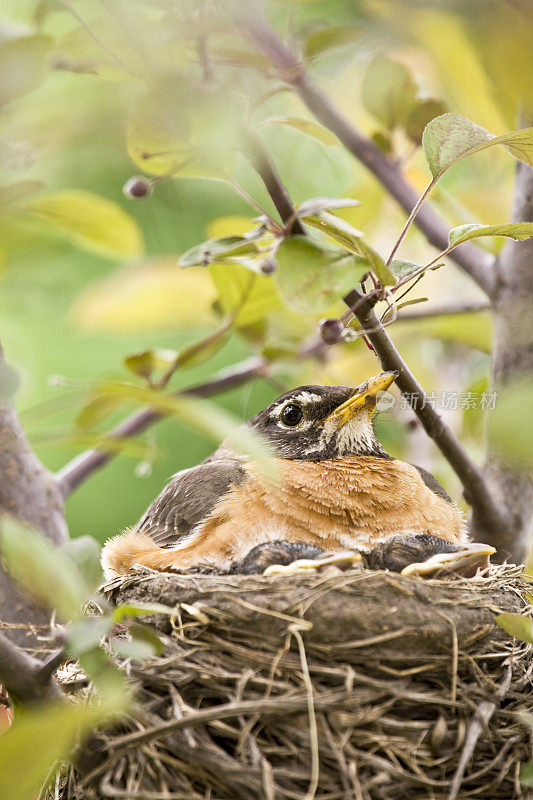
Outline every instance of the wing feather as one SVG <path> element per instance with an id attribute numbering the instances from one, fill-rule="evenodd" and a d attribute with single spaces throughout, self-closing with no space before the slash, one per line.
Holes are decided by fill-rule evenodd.
<path id="1" fill-rule="evenodd" d="M 137 531 L 148 534 L 159 547 L 169 547 L 174 545 L 182 538 L 191 532 L 194 527 L 210 513 L 220 499 L 227 494 L 232 486 L 240 484 L 244 480 L 245 472 L 240 461 L 228 458 L 218 460 L 209 460 L 193 468 L 179 472 L 152 503 L 136 526 Z"/>

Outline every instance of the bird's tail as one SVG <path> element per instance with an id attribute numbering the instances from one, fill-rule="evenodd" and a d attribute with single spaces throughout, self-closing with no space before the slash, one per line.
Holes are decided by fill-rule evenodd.
<path id="1" fill-rule="evenodd" d="M 157 569 L 160 558 L 164 555 L 165 551 L 157 545 L 151 537 L 134 529 L 130 529 L 108 540 L 103 548 L 101 560 L 102 566 L 106 579 L 110 579 L 119 575 L 128 574 L 135 564 L 140 564 Z"/>

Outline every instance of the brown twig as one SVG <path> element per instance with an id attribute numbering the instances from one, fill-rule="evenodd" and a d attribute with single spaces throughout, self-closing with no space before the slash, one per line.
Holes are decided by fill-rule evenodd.
<path id="1" fill-rule="evenodd" d="M 0 630 L 0 682 L 6 689 L 12 699 L 17 701 L 23 705 L 27 705 L 45 700 L 57 699 L 62 698 L 63 694 L 56 683 L 51 677 L 49 669 L 43 669 L 43 664 L 29 655 L 9 639 Z"/>
<path id="2" fill-rule="evenodd" d="M 244 18 L 240 18 L 240 24 L 253 42 L 270 60 L 282 80 L 293 87 L 307 107 L 324 126 L 334 133 L 349 151 L 371 171 L 406 212 L 411 213 L 416 208 L 419 198 L 417 193 L 404 177 L 396 164 L 384 155 L 375 144 L 363 136 L 340 112 L 325 93 L 311 81 L 304 68 L 292 51 L 288 49 L 267 21 L 258 5 L 248 4 Z M 491 292 L 493 280 L 491 261 L 471 245 L 461 245 L 450 256 L 480 287 L 487 295 Z M 431 208 L 424 206 L 417 211 L 414 222 L 431 244 L 442 251 L 448 246 L 448 226 Z"/>
<path id="3" fill-rule="evenodd" d="M 297 217 L 289 195 L 277 172 L 276 168 L 258 136 L 254 131 L 247 131 L 245 137 L 248 151 L 253 166 L 261 178 L 276 209 L 284 225 L 288 228 L 287 233 L 300 234 L 305 234 L 305 230 Z"/>
<path id="4" fill-rule="evenodd" d="M 436 306 L 405 310 L 401 309 L 398 312 L 397 321 L 424 319 L 445 316 L 449 316 L 457 314 L 486 312 L 490 310 L 490 306 L 488 302 L 484 301 L 465 301 L 464 303 Z"/>

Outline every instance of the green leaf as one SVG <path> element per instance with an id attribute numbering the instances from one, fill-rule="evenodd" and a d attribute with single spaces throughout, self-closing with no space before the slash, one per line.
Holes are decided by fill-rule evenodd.
<path id="1" fill-rule="evenodd" d="M 372 134 L 371 138 L 375 145 L 383 152 L 390 155 L 393 151 L 393 139 L 391 133 L 385 132 L 381 130 L 377 130 Z"/>
<path id="2" fill-rule="evenodd" d="M 264 120 L 254 127 L 258 128 L 270 124 L 277 124 L 293 128 L 313 138 L 327 146 L 334 146 L 339 145 L 339 139 L 330 131 L 314 121 L 303 117 L 285 116 L 276 116 Z"/>
<path id="3" fill-rule="evenodd" d="M 427 126 L 424 131 L 422 142 L 427 161 L 434 179 L 439 179 L 449 167 L 464 157 L 480 151 L 496 144 L 504 145 L 518 159 L 533 167 L 533 127 L 507 133 L 497 137 L 459 114 L 450 112 L 433 119 Z"/>
<path id="4" fill-rule="evenodd" d="M 41 534 L 9 516 L 2 516 L 1 521 L 1 550 L 3 562 L 12 577 L 48 608 L 55 608 L 62 620 L 77 619 L 81 616 L 81 608 L 89 593 L 89 588 L 72 558 L 58 547 L 54 546 Z"/>
<path id="5" fill-rule="evenodd" d="M 147 380 L 151 380 L 154 372 L 159 371 L 167 371 L 176 366 L 178 358 L 178 352 L 173 350 L 155 348 L 127 356 L 124 360 L 124 364 L 127 369 L 134 374 Z"/>
<path id="6" fill-rule="evenodd" d="M 316 229 L 321 231 L 348 250 L 353 253 L 359 254 L 359 249 L 358 241 L 364 234 L 342 218 L 336 216 L 323 211 L 318 215 L 301 216 L 301 220 L 306 224 Z"/>
<path id="7" fill-rule="evenodd" d="M 129 695 L 128 689 L 122 671 L 110 659 L 106 653 L 102 648 L 97 646 L 87 650 L 79 655 L 78 659 L 81 667 L 86 673 L 89 679 L 104 697 L 123 697 L 125 702 Z"/>
<path id="8" fill-rule="evenodd" d="M 76 416 L 75 421 L 76 427 L 82 430 L 87 431 L 96 426 L 105 419 L 120 406 L 120 399 L 107 395 L 103 395 L 95 391 L 90 398 L 80 409 Z"/>
<path id="9" fill-rule="evenodd" d="M 3 43 L 0 49 L 0 106 L 5 104 L 36 88 L 42 81 L 46 75 L 47 59 L 52 43 L 51 37 L 37 35 L 11 39 Z"/>
<path id="10" fill-rule="evenodd" d="M 178 354 L 176 364 L 176 368 L 189 367 L 202 363 L 216 353 L 223 345 L 227 339 L 226 335 L 232 326 L 235 318 L 239 314 L 237 309 L 236 314 L 228 318 L 217 330 L 205 337 L 184 347 Z M 244 297 L 242 302 L 246 302 L 246 297 Z"/>
<path id="11" fill-rule="evenodd" d="M 292 236 L 284 240 L 278 249 L 277 254 L 278 269 L 274 276 L 281 296 L 289 307 L 301 313 L 325 312 L 357 283 L 369 266 L 368 261 L 356 257 L 336 247 L 315 242 L 304 236 Z"/>
<path id="12" fill-rule="evenodd" d="M 150 625 L 141 623 L 130 623 L 128 626 L 128 634 L 136 641 L 141 641 L 149 643 L 151 646 L 154 654 L 161 655 L 164 649 L 164 645 L 162 639 Z"/>
<path id="13" fill-rule="evenodd" d="M 84 618 L 70 626 L 66 643 L 66 647 L 67 651 L 78 658 L 93 649 L 99 647 L 101 641 L 111 630 L 113 626 L 113 619 L 108 616 Z"/>
<path id="14" fill-rule="evenodd" d="M 395 276 L 400 280 L 402 280 L 420 269 L 422 265 L 416 263 L 408 260 L 399 258 L 392 261 L 390 265 L 390 269 Z"/>
<path id="15" fill-rule="evenodd" d="M 455 246 L 475 238 L 489 236 L 499 236 L 512 238 L 518 240 L 523 240 L 533 237 L 533 223 L 523 222 L 519 223 L 506 223 L 494 225 L 473 224 L 469 224 L 458 226 L 450 230 L 449 235 L 449 246 Z"/>
<path id="16" fill-rule="evenodd" d="M 110 646 L 113 651 L 122 658 L 126 658 L 135 661 L 142 661 L 149 658 L 155 654 L 155 648 L 151 642 L 139 640 L 135 641 L 117 637 L 110 638 Z"/>
<path id="17" fill-rule="evenodd" d="M 521 784 L 527 787 L 533 787 L 533 760 L 531 760 L 521 767 L 520 774 L 520 780 Z"/>
<path id="18" fill-rule="evenodd" d="M 240 110 L 236 93 L 229 97 L 220 87 L 194 81 L 188 82 L 174 71 L 152 84 L 150 90 L 139 103 L 136 111 L 129 120 L 126 131 L 126 144 L 129 156 L 138 167 L 151 174 L 228 179 L 233 168 L 237 146 L 236 129 L 240 122 Z"/>
<path id="19" fill-rule="evenodd" d="M 516 613 L 502 613 L 495 618 L 498 625 L 511 635 L 529 644 L 533 644 L 533 626 L 531 618 L 528 616 Z"/>
<path id="20" fill-rule="evenodd" d="M 142 236 L 136 221 L 114 202 L 93 193 L 76 190 L 64 190 L 44 195 L 26 204 L 24 210 L 53 226 L 55 230 L 65 235 L 80 247 L 105 256 L 135 256 L 141 254 L 143 247 Z"/>
<path id="21" fill-rule="evenodd" d="M 32 711 L 17 710 L 17 721 L 7 732 L 2 735 L 0 751 L 0 800 L 25 800 L 36 797 L 54 762 L 69 756 L 80 737 L 87 734 L 96 727 L 127 707 L 127 696 L 122 692 L 115 692 L 100 699 L 98 703 L 84 705 L 80 703 L 59 703 L 44 705 Z"/>
<path id="22" fill-rule="evenodd" d="M 397 281 L 396 277 L 386 265 L 382 257 L 369 245 L 362 240 L 363 233 L 352 226 L 343 219 L 327 212 L 322 210 L 318 215 L 302 216 L 302 220 L 308 225 L 321 231 L 351 252 L 367 260 L 370 267 L 375 273 L 383 285 L 394 285 Z"/>
<path id="23" fill-rule="evenodd" d="M 164 349 L 156 349 L 148 350 L 126 357 L 124 361 L 125 365 L 132 373 L 153 382 L 154 373 L 158 371 L 164 374 L 181 367 L 197 365 L 216 353 L 224 343 L 224 338 L 232 324 L 232 320 L 228 318 L 217 330 L 205 337 L 188 345 L 179 351 Z"/>
<path id="24" fill-rule="evenodd" d="M 363 102 L 368 111 L 388 129 L 393 129 L 404 125 L 416 97 L 417 88 L 407 68 L 401 64 L 383 56 L 378 56 L 370 64 L 366 72 L 362 86 L 362 96 Z"/>
<path id="25" fill-rule="evenodd" d="M 422 297 L 424 298 L 416 298 L 408 300 L 402 302 L 397 305 L 397 310 L 398 310 L 407 306 L 423 303 L 428 301 L 428 298 Z"/>
<path id="26" fill-rule="evenodd" d="M 240 236 L 226 236 L 216 239 L 209 240 L 186 251 L 178 260 L 178 266 L 183 268 L 197 266 L 206 266 L 212 263 L 219 263 L 222 257 L 248 255 L 255 255 L 258 251 L 258 247 L 255 242 Z"/>
<path id="27" fill-rule="evenodd" d="M 411 107 L 405 123 L 405 128 L 407 136 L 417 145 L 421 145 L 425 127 L 437 116 L 442 116 L 446 111 L 446 105 L 441 101 L 433 99 L 417 99 Z"/>
<path id="28" fill-rule="evenodd" d="M 61 552 L 67 555 L 76 565 L 79 572 L 83 577 L 87 585 L 91 589 L 96 588 L 103 581 L 103 576 L 100 559 L 101 553 L 101 546 L 92 536 L 84 535 L 73 539 L 72 539 L 60 546 Z"/>
<path id="29" fill-rule="evenodd" d="M 301 218 L 318 215 L 322 212 L 336 208 L 355 207 L 360 205 L 360 201 L 350 198 L 337 198 L 317 197 L 305 201 L 298 206 L 296 210 L 297 216 Z"/>
<path id="30" fill-rule="evenodd" d="M 361 256 L 367 259 L 370 264 L 371 268 L 376 275 L 383 286 L 394 285 L 397 281 L 397 279 L 393 272 L 389 269 L 383 259 L 371 246 L 366 243 L 362 239 L 358 239 L 357 242 L 358 251 Z"/>
<path id="31" fill-rule="evenodd" d="M 113 612 L 113 621 L 120 624 L 125 618 L 151 615 L 156 614 L 163 614 L 171 616 L 175 616 L 176 612 L 175 608 L 158 603 L 141 602 L 131 603 L 122 603 L 116 606 Z"/>
<path id="32" fill-rule="evenodd" d="M 361 28 L 356 26 L 344 25 L 331 25 L 312 32 L 307 36 L 304 42 L 304 53 L 307 58 L 313 58 L 329 50 L 349 44 L 357 40 L 361 34 Z"/>

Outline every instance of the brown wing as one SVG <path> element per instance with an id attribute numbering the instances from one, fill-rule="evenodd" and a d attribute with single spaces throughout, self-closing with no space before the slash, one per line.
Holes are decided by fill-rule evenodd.
<path id="1" fill-rule="evenodd" d="M 419 473 L 426 486 L 437 495 L 453 505 L 453 500 L 435 477 L 428 471 L 422 467 L 415 464 L 411 464 Z"/>
<path id="2" fill-rule="evenodd" d="M 211 460 L 177 474 L 154 501 L 137 524 L 136 529 L 151 536 L 156 544 L 162 547 L 173 546 L 181 538 L 189 533 L 197 523 L 207 516 L 217 503 L 233 486 L 241 483 L 245 474 L 241 464 L 236 460 L 226 458 L 219 460 Z"/>

